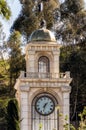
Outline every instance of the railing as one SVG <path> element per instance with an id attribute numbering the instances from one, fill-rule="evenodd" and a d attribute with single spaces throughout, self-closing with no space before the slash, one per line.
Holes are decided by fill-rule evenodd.
<path id="1" fill-rule="evenodd" d="M 70 72 L 68 71 L 64 73 L 46 73 L 32 72 L 27 72 L 21 71 L 20 78 L 24 78 L 35 79 L 48 79 L 61 78 L 70 78 Z"/>

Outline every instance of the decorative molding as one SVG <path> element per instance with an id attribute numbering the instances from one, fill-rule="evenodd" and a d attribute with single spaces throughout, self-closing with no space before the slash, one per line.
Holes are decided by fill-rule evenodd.
<path id="1" fill-rule="evenodd" d="M 57 44 L 53 45 L 54 44 L 50 45 L 52 44 L 35 44 L 37 45 L 30 44 L 30 46 L 28 46 L 26 50 L 29 51 L 33 51 L 31 52 L 38 51 L 51 51 L 56 52 L 54 51 L 59 52 L 60 52 L 59 49 L 58 45 Z"/>
<path id="2" fill-rule="evenodd" d="M 61 87 L 62 92 L 71 92 L 71 86 L 65 86 L 65 85 Z"/>
<path id="3" fill-rule="evenodd" d="M 58 82 L 60 81 L 54 81 L 56 80 L 52 81 L 48 80 L 43 81 L 39 80 L 37 81 L 31 80 L 33 81 L 29 80 L 31 81 L 26 80 L 28 81 L 22 80 L 21 81 L 21 87 L 20 85 L 21 90 L 26 89 L 24 90 L 29 91 L 29 88 L 41 88 L 39 87 L 43 88 L 41 87 L 46 88 L 50 87 L 53 88 L 62 88 L 63 91 L 65 91 L 63 89 L 68 90 L 68 88 L 67 88 L 69 84 L 68 82 L 60 82 L 62 81 Z"/>

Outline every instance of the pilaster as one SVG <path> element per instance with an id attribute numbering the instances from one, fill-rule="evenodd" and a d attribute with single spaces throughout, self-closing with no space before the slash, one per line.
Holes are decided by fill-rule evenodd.
<path id="1" fill-rule="evenodd" d="M 22 91 L 20 97 L 21 97 L 20 100 L 20 106 L 21 110 L 20 108 L 21 112 L 20 111 L 21 115 L 21 123 L 20 124 L 21 130 L 29 130 L 29 109 L 28 105 L 29 107 L 28 100 L 28 93 L 24 91 Z"/>
<path id="2" fill-rule="evenodd" d="M 35 51 L 28 51 L 28 55 L 29 55 L 27 63 L 27 72 L 35 72 Z"/>
<path id="3" fill-rule="evenodd" d="M 54 67 L 53 71 L 55 71 L 52 73 L 57 74 L 56 77 L 57 79 L 59 76 L 59 52 L 60 54 L 59 50 L 57 51 L 53 51 L 53 53 L 54 57 L 53 55 L 54 60 L 54 64 L 53 62 L 54 66 L 52 67 Z"/>
<path id="4" fill-rule="evenodd" d="M 64 124 L 68 123 L 69 125 L 70 121 L 70 115 L 69 117 L 70 113 L 70 101 L 69 103 L 70 99 L 70 95 L 71 87 L 69 86 L 64 86 L 62 87 L 62 91 L 63 95 L 62 93 L 63 97 L 63 120 Z M 64 119 L 67 117 L 67 120 Z"/>

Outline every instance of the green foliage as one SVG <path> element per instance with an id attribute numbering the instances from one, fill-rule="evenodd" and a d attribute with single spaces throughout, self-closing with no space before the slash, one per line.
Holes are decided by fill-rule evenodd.
<path id="1" fill-rule="evenodd" d="M 11 99 L 6 97 L 4 98 L 0 98 L 0 124 L 4 124 L 7 126 L 4 126 L 8 129 L 6 130 L 20 130 L 19 125 L 19 121 L 20 123 L 19 118 L 19 114 L 18 103 L 16 99 Z"/>
<path id="2" fill-rule="evenodd" d="M 64 44 L 68 44 L 66 45 L 80 43 L 85 42 L 86 36 L 85 34 L 86 30 L 86 10 L 84 8 L 84 1 L 82 0 L 65 0 L 65 2 L 60 5 L 59 14 L 60 14 L 59 16 L 59 20 L 57 20 L 55 24 L 58 26 L 55 28 L 56 34 L 57 39 L 61 39 L 63 43 Z"/>
<path id="3" fill-rule="evenodd" d="M 21 51 L 21 37 L 20 33 L 16 31 L 14 33 L 13 32 L 9 38 L 8 42 L 4 42 L 4 38 L 5 38 L 2 26 L 0 23 L 0 97 L 7 97 L 5 96 L 10 97 L 10 96 L 14 97 L 15 93 L 15 91 L 13 87 L 14 84 L 20 73 L 20 70 L 25 70 L 25 61 L 24 56 Z M 7 55 L 10 57 L 6 57 Z M 5 55 L 6 53 L 6 56 Z"/>
<path id="4" fill-rule="evenodd" d="M 20 130 L 19 123 L 19 116 L 18 103 L 16 99 L 12 99 L 8 102 L 7 111 L 7 126 L 8 126 L 7 130 Z"/>
<path id="5" fill-rule="evenodd" d="M 9 87 L 4 84 L 0 84 L 0 98 L 3 98 L 1 97 L 5 98 L 9 97 Z M 3 81 L 4 83 L 4 78 Z"/>
<path id="6" fill-rule="evenodd" d="M 0 99 L 0 120 L 1 122 L 4 118 L 5 121 L 6 110 L 7 102 L 8 104 L 8 99 Z"/>
<path id="7" fill-rule="evenodd" d="M 5 128 L 6 130 L 7 126 L 7 121 L 6 117 L 7 113 L 7 106 L 9 99 L 7 96 L 3 98 L 1 96 L 0 99 L 0 129 L 2 129 L 3 128 L 4 129 Z M 2 125 L 2 128 L 1 127 Z"/>
<path id="8" fill-rule="evenodd" d="M 43 124 L 41 122 L 39 125 L 39 130 L 42 130 Z"/>
<path id="9" fill-rule="evenodd" d="M 12 30 L 18 30 L 28 41 L 28 38 L 32 32 L 40 27 L 40 23 L 41 19 L 45 19 L 47 23 L 47 27 L 48 29 L 52 29 L 53 26 L 53 28 L 56 33 L 56 38 L 61 40 L 63 44 L 72 44 L 81 43 L 82 45 L 83 41 L 85 44 L 86 34 L 85 36 L 86 28 L 86 10 L 84 8 L 84 1 L 82 0 L 65 0 L 64 3 L 60 4 L 58 1 L 54 0 L 49 0 L 49 2 L 43 2 L 44 6 L 44 10 L 41 12 L 33 11 L 34 5 L 36 5 L 33 0 L 32 1 L 24 0 L 25 1 L 20 0 L 20 1 L 22 4 L 22 10 L 19 16 L 15 21 L 11 29 Z M 54 11 L 56 10 L 56 12 L 54 15 Z"/>
<path id="10" fill-rule="evenodd" d="M 70 130 L 68 129 L 73 130 L 86 130 L 86 107 L 84 107 L 83 112 L 78 115 L 80 118 L 79 127 L 77 128 L 75 128 L 72 124 L 68 124 L 67 121 L 67 119 L 64 119 L 66 123 L 65 122 L 64 129 L 65 130 Z"/>
<path id="11" fill-rule="evenodd" d="M 9 75 L 8 76 L 8 71 L 9 67 L 8 60 L 6 59 L 4 58 L 8 58 L 4 55 L 7 54 L 7 47 L 4 45 L 6 45 L 4 41 L 5 39 L 5 33 L 4 33 L 2 24 L 0 22 L 0 87 L 4 86 L 2 87 L 4 87 L 8 85 Z"/>
<path id="12" fill-rule="evenodd" d="M 50 0 L 48 4 L 48 2 L 44 2 L 44 9 L 40 17 L 40 13 L 39 12 L 38 17 L 40 21 L 39 20 L 39 23 L 44 16 L 45 21 L 46 19 L 47 24 L 47 28 L 50 29 L 53 27 L 54 18 L 53 17 L 53 10 L 59 6 L 59 2 L 52 0 Z M 41 16 L 42 16 L 42 17 L 41 18 Z"/>
<path id="13" fill-rule="evenodd" d="M 9 20 L 10 16 L 11 16 L 11 12 L 9 6 L 7 4 L 6 0 L 0 0 L 0 13 L 2 17 L 8 20 Z"/>
<path id="14" fill-rule="evenodd" d="M 81 47 L 78 45 L 74 46 L 76 45 L 73 46 L 72 44 L 72 47 L 70 46 L 63 47 L 61 55 L 61 71 L 64 72 L 62 71 L 66 72 L 64 71 L 70 71 L 72 79 L 71 87 L 72 85 L 72 87 L 70 99 L 71 103 L 70 107 L 71 111 L 71 120 L 75 120 L 76 117 L 75 116 L 76 113 L 78 113 L 83 110 L 83 109 L 86 104 L 86 100 L 85 102 L 86 96 L 86 88 L 85 90 L 86 82 L 86 68 L 85 70 L 86 66 L 85 67 L 86 63 L 86 53 L 85 49 L 86 49 L 85 47 Z"/>
<path id="15" fill-rule="evenodd" d="M 49 0 L 49 4 L 48 2 L 44 2 L 44 9 L 43 11 L 38 13 L 39 12 L 33 11 L 34 5 L 35 5 L 34 0 L 30 1 L 29 0 L 25 0 L 23 4 L 22 2 L 22 10 L 19 16 L 14 23 L 11 29 L 11 30 L 15 30 L 13 29 L 20 31 L 21 34 L 23 34 L 24 38 L 25 36 L 28 41 L 28 38 L 33 31 L 39 28 L 41 19 L 42 19 L 44 18 L 47 22 L 47 27 L 50 28 L 52 27 L 53 23 L 53 17 L 52 13 L 53 15 L 53 10 L 58 6 L 58 2 L 57 4 L 56 0 Z"/>
<path id="16" fill-rule="evenodd" d="M 35 31 L 35 28 L 38 28 L 38 20 L 32 11 L 32 7 L 34 6 L 32 1 L 29 1 L 27 0 L 23 6 L 22 5 L 22 10 L 17 20 L 15 21 L 13 26 L 11 30 L 15 30 L 14 29 L 22 33 L 26 38 L 27 40 L 28 34 L 29 36 L 34 29 Z"/>
<path id="17" fill-rule="evenodd" d="M 81 120 L 79 124 L 79 128 L 77 129 L 82 130 L 86 130 L 86 107 L 85 105 L 83 112 L 79 114 L 79 116 Z"/>
<path id="18" fill-rule="evenodd" d="M 22 70 L 26 69 L 24 68 L 25 66 L 25 61 L 23 60 L 24 58 L 23 54 L 22 56 L 21 47 L 21 36 L 19 32 L 18 31 L 14 31 L 11 35 L 8 41 L 8 48 L 10 49 L 9 56 L 9 62 L 8 62 L 10 66 L 9 68 L 10 82 L 10 86 L 11 88 L 14 84 L 20 73 L 20 70 L 24 69 Z"/>
<path id="19" fill-rule="evenodd" d="M 62 12 L 64 9 L 65 12 L 63 13 L 71 13 L 75 14 L 82 10 L 84 7 L 84 1 L 82 0 L 65 0 L 65 2 L 61 5 L 62 9 Z"/>
<path id="20" fill-rule="evenodd" d="M 9 67 L 8 60 L 6 60 L 0 59 L 0 87 L 4 86 L 4 87 L 8 85 L 9 83 L 9 77 L 8 73 Z"/>

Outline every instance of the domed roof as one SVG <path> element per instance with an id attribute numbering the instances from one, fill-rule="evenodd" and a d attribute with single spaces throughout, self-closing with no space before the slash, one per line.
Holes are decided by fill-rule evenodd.
<path id="1" fill-rule="evenodd" d="M 31 35 L 29 40 L 32 41 L 44 41 L 55 42 L 56 40 L 54 34 L 49 30 L 44 28 L 40 28 L 42 29 L 35 30 Z"/>

